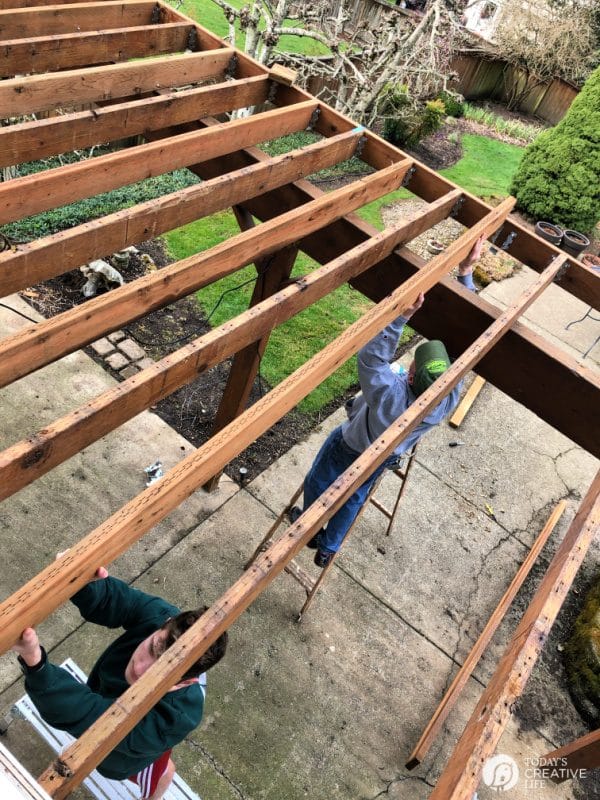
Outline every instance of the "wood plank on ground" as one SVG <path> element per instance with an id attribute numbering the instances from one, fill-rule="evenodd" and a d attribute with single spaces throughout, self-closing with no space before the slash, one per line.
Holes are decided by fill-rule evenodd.
<path id="1" fill-rule="evenodd" d="M 168 304 L 253 262 L 256 257 L 269 254 L 293 242 L 315 229 L 399 187 L 412 162 L 407 159 L 292 210 L 256 228 L 239 234 L 205 252 L 197 254 L 117 288 L 80 306 L 22 330 L 0 342 L 0 384 L 12 381 L 44 365 L 157 308 Z"/>
<path id="2" fill-rule="evenodd" d="M 0 499 L 4 499 L 47 472 L 55 466 L 195 378 L 198 374 L 237 352 L 246 352 L 249 345 L 298 312 L 340 286 L 353 276 L 367 268 L 386 250 L 391 250 L 401 242 L 411 239 L 446 217 L 455 203 L 459 192 L 454 192 L 432 204 L 425 214 L 416 214 L 393 229 L 381 233 L 372 239 L 262 301 L 247 311 L 168 356 L 18 443 L 0 453 Z"/>
<path id="3" fill-rule="evenodd" d="M 600 767 L 600 730 L 595 730 L 564 746 L 556 749 L 540 757 L 539 770 L 542 781 L 547 775 L 553 782 L 558 784 L 578 776 L 581 772 Z"/>
<path id="4" fill-rule="evenodd" d="M 318 103 L 314 101 L 289 108 L 277 109 L 234 120 L 210 129 L 186 133 L 75 163 L 18 178 L 0 184 L 0 224 L 19 219 L 53 208 L 177 169 L 203 159 L 211 159 L 246 146 L 302 130 L 307 126 Z"/>
<path id="5" fill-rule="evenodd" d="M 0 114 L 3 118 L 16 117 L 62 106 L 83 105 L 90 102 L 98 102 L 126 97 L 160 89 L 175 87 L 217 78 L 223 79 L 233 54 L 233 49 L 223 49 L 180 54 L 169 54 L 123 62 L 7 79 L 0 82 Z"/>
<path id="6" fill-rule="evenodd" d="M 580 566 L 593 539 L 600 529 L 600 473 L 598 471 L 574 519 L 547 570 L 544 577 L 510 641 L 491 680 L 482 695 L 431 795 L 429 800 L 462 800 L 473 795 L 478 785 L 485 762 L 493 753 L 511 714 L 515 702 L 522 692 Z"/>
<path id="7" fill-rule="evenodd" d="M 532 568 L 563 513 L 566 507 L 566 500 L 561 500 L 554 509 L 532 547 L 497 606 L 485 627 L 456 675 L 406 763 L 407 769 L 412 770 L 422 762 L 442 728 L 444 723 L 482 655 Z"/>
<path id="8" fill-rule="evenodd" d="M 80 111 L 58 117 L 20 123 L 0 129 L 0 167 L 16 164 L 141 134 L 146 134 L 153 130 L 188 122 L 210 114 L 217 114 L 265 102 L 270 85 L 267 76 L 259 76 L 238 81 L 229 81 L 209 86 L 164 93 L 160 95 L 97 107 L 92 110 Z"/>
<path id="9" fill-rule="evenodd" d="M 80 31 L 94 31 L 154 24 L 163 20 L 154 18 L 157 4 L 151 0 L 103 0 L 103 2 L 95 2 L 64 4 L 25 8 L 10 8 L 0 11 L 0 45 L 2 40 L 20 39 Z"/>
<path id="10" fill-rule="evenodd" d="M 449 425 L 454 428 L 459 427 L 485 384 L 485 380 L 479 376 L 477 374 L 467 391 L 449 420 Z"/>
<path id="11" fill-rule="evenodd" d="M 150 25 L 96 32 L 83 32 L 4 41 L 0 49 L 0 77 L 10 77 L 19 74 L 41 73 L 49 71 L 121 61 L 165 53 L 183 52 L 193 40 L 194 27 L 186 22 Z"/>

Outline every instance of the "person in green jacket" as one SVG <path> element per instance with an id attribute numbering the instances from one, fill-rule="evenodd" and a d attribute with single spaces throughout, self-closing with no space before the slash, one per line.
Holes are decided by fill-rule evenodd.
<path id="1" fill-rule="evenodd" d="M 13 647 L 25 676 L 26 690 L 44 720 L 54 727 L 78 737 L 91 726 L 112 703 L 151 666 L 168 647 L 203 614 L 206 608 L 183 612 L 163 599 L 132 588 L 122 581 L 109 577 L 105 568 L 99 568 L 96 578 L 71 598 L 85 620 L 111 628 L 123 627 L 126 631 L 104 651 L 94 666 L 86 684 L 80 683 L 67 671 L 49 661 L 34 629 L 27 627 Z M 140 785 L 143 800 L 161 800 L 173 777 L 176 767 L 170 757 L 171 749 L 196 728 L 202 718 L 206 684 L 205 673 L 223 657 L 227 643 L 226 631 L 215 642 L 98 766 L 98 771 L 107 778 L 119 780 L 129 779 Z"/>

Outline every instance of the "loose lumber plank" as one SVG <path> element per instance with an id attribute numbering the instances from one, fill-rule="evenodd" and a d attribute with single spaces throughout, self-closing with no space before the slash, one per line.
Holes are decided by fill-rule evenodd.
<path id="1" fill-rule="evenodd" d="M 346 160 L 353 155 L 362 136 L 360 129 L 327 140 L 323 140 L 251 166 L 123 210 L 32 242 L 17 245 L 15 252 L 7 250 L 0 254 L 0 296 L 7 295 L 62 273 L 94 259 L 157 236 L 167 231 L 229 207 L 253 196 Z"/>
<path id="2" fill-rule="evenodd" d="M 397 188 L 412 162 L 408 159 L 326 195 L 278 217 L 256 228 L 239 234 L 205 252 L 197 254 L 115 289 L 82 305 L 48 320 L 26 328 L 0 342 L 0 385 L 4 385 L 40 367 L 157 308 L 168 304 L 252 262 L 257 256 L 266 255 L 292 243 L 309 232 Z"/>
<path id="3" fill-rule="evenodd" d="M 429 751 L 433 742 L 441 730 L 444 723 L 482 655 L 505 615 L 563 513 L 566 507 L 566 500 L 561 500 L 553 510 L 524 561 L 521 565 L 482 632 L 456 675 L 406 763 L 406 768 L 412 770 L 422 762 Z"/>
<path id="4" fill-rule="evenodd" d="M 29 114 L 65 105 L 70 106 L 140 95 L 145 92 L 174 87 L 216 78 L 223 79 L 234 52 L 230 47 L 216 50 L 161 56 L 152 58 L 62 71 L 7 79 L 0 82 L 0 116 L 6 118 Z"/>
<path id="5" fill-rule="evenodd" d="M 454 428 L 459 427 L 485 384 L 485 380 L 478 375 L 476 375 L 472 383 L 449 420 L 449 425 Z"/>
<path id="6" fill-rule="evenodd" d="M 525 293 L 521 308 L 518 304 L 509 309 L 492 332 L 486 332 L 444 375 L 429 389 L 301 516 L 299 520 L 261 554 L 237 582 L 216 602 L 202 619 L 186 634 L 185 647 L 170 652 L 169 666 L 158 661 L 136 685 L 119 698 L 119 702 L 104 715 L 55 763 L 40 778 L 40 784 L 59 800 L 75 787 L 95 764 L 104 757 L 158 698 L 202 651 L 249 606 L 252 601 L 289 562 L 315 531 L 330 518 L 345 500 L 383 461 L 397 445 L 462 377 L 505 331 L 512 321 L 540 292 L 555 272 L 551 269 L 537 282 L 535 290 Z M 355 345 L 358 330 L 367 321 L 377 323 L 376 330 L 388 321 L 427 285 L 414 276 L 409 283 L 397 290 L 320 354 L 321 369 L 332 359 L 339 364 L 341 342 L 350 334 Z M 254 423 L 253 412 L 267 404 L 272 392 L 225 429 L 245 437 Z M 88 576 L 78 576 L 69 560 L 64 562 L 63 569 L 76 584 L 93 574 L 94 564 L 105 563 L 104 552 L 98 552 L 90 542 L 90 565 L 87 569 Z M 313 370 L 318 355 L 291 376 L 297 393 L 299 385 L 306 388 L 309 380 L 308 369 Z M 433 277 L 446 263 L 437 260 L 430 265 L 429 277 Z M 290 385 L 288 379 L 280 385 L 280 400 Z M 390 301 L 401 297 L 398 305 L 390 310 Z M 344 345 L 344 358 L 349 353 Z M 456 249 L 450 260 L 455 260 Z"/>
<path id="7" fill-rule="evenodd" d="M 225 123 L 209 129 L 186 133 L 38 173 L 16 179 L 0 184 L 0 225 L 34 214 L 180 168 L 204 159 L 211 159 L 236 149 L 301 130 L 307 126 L 318 103 L 314 101 L 291 108 L 276 109 Z"/>
<path id="8" fill-rule="evenodd" d="M 517 321 L 514 327 L 479 364 L 478 371 L 486 379 L 595 456 L 600 459 L 600 426 L 588 425 L 597 413 L 600 378 L 596 372 Z M 443 339 L 452 354 L 463 351 L 500 313 L 496 307 L 450 280 L 443 279 L 430 291 L 427 302 L 410 323 L 425 337 Z M 392 292 L 399 284 L 425 265 L 425 261 L 405 247 L 351 282 L 352 286 L 375 302 Z M 369 237 L 377 230 L 354 214 L 348 216 L 300 242 L 301 249 L 320 263 L 333 258 L 345 249 Z M 306 181 L 300 181 L 243 204 L 257 219 L 270 219 L 277 208 L 293 206 L 320 195 L 320 190 Z M 253 163 L 266 157 L 254 147 L 218 160 L 190 168 L 202 177 L 218 174 L 227 169 Z M 569 258 L 567 271 L 560 279 L 560 286 L 572 288 L 567 278 L 574 268 L 574 261 Z M 577 296 L 585 296 L 586 287 L 578 278 L 576 269 Z M 600 276 L 595 276 L 596 285 L 600 288 Z"/>
<path id="9" fill-rule="evenodd" d="M 0 453 L 0 499 L 4 499 L 134 416 L 193 379 L 201 372 L 237 352 L 245 352 L 249 345 L 292 316 L 335 289 L 374 262 L 383 251 L 393 249 L 398 243 L 415 237 L 446 217 L 453 206 L 459 192 L 454 192 L 432 204 L 425 214 L 416 214 L 395 228 L 384 232 L 255 305 L 243 314 L 199 338 L 39 431 Z"/>
<path id="10" fill-rule="evenodd" d="M 70 32 L 93 31 L 153 24 L 163 20 L 153 18 L 157 3 L 146 0 L 105 0 L 102 2 L 76 3 L 65 5 L 54 5 L 31 8 L 12 8 L 0 11 L 0 40 L 25 39 Z"/>
<path id="11" fill-rule="evenodd" d="M 595 730 L 560 748 L 554 750 L 541 757 L 539 767 L 542 772 L 542 778 L 547 773 L 551 780 L 558 784 L 577 776 L 583 770 L 595 769 L 600 767 L 600 730 Z"/>
<path id="12" fill-rule="evenodd" d="M 430 797 L 430 800 L 460 800 L 472 796 L 478 785 L 484 764 L 494 751 L 511 714 L 511 710 L 516 700 L 521 694 L 580 566 L 594 537 L 600 529 L 600 473 L 598 471 L 578 511 L 530 604 L 524 614 L 493 676 L 481 697 Z"/>
<path id="13" fill-rule="evenodd" d="M 3 41 L 0 47 L 0 77 L 10 77 L 19 74 L 40 73 L 83 66 L 123 61 L 132 58 L 138 58 L 165 53 L 183 52 L 194 39 L 195 27 L 185 22 L 151 25 L 105 31 L 76 33 Z"/>
<path id="14" fill-rule="evenodd" d="M 0 167 L 16 164 L 141 134 L 146 134 L 150 131 L 195 120 L 205 116 L 263 103 L 267 98 L 270 82 L 265 75 L 203 87 L 170 92 L 155 96 L 112 104 L 48 119 L 24 122 L 0 129 Z"/>

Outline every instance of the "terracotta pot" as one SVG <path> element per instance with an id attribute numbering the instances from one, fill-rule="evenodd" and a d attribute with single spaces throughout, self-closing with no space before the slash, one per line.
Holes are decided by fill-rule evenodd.
<path id="1" fill-rule="evenodd" d="M 597 256 L 590 253 L 584 253 L 581 257 L 581 262 L 585 265 L 591 268 L 596 269 L 600 269 L 600 256 Z"/>
<path id="2" fill-rule="evenodd" d="M 559 247 L 563 238 L 563 231 L 559 226 L 543 221 L 538 221 L 535 226 L 535 233 L 542 238 Z"/>

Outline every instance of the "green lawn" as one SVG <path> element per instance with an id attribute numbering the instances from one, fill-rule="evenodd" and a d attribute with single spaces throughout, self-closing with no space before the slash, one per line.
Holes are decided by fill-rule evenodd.
<path id="1" fill-rule="evenodd" d="M 210 0 L 184 0 L 183 5 L 178 7 L 176 3 L 170 3 L 182 13 L 194 19 L 204 27 L 222 38 L 229 36 L 229 26 L 220 7 Z M 307 55 L 320 55 L 325 54 L 329 51 L 320 43 L 308 37 L 290 36 L 282 36 L 279 43 L 278 49 L 287 52 L 301 53 Z M 244 35 L 236 24 L 236 45 L 243 50 Z M 245 5 L 244 0 L 228 0 L 229 4 L 238 9 Z M 301 23 L 293 22 L 288 22 L 285 27 L 302 27 Z"/>
<path id="2" fill-rule="evenodd" d="M 261 365 L 261 374 L 270 385 L 275 385 L 338 335 L 371 305 L 367 299 L 347 286 L 343 287 L 282 325 L 273 332 Z M 522 154 L 522 148 L 474 135 L 464 136 L 464 157 L 455 165 L 443 172 L 446 176 L 469 191 L 481 196 L 506 196 L 512 175 Z M 247 309 L 255 269 L 251 266 L 198 292 L 199 303 L 215 327 Z M 233 214 L 226 211 L 171 232 L 165 236 L 171 254 L 178 259 L 209 248 L 239 233 Z M 299 405 L 303 412 L 315 413 L 325 404 L 341 394 L 346 387 L 356 382 L 355 360 L 351 359 Z M 365 220 L 382 229 L 381 207 L 411 194 L 405 190 L 399 190 L 364 207 L 358 212 Z M 315 262 L 301 254 L 297 260 L 293 275 L 303 274 L 315 267 Z M 268 147 L 270 152 L 280 152 L 286 148 L 279 141 Z M 293 136 L 287 143 L 288 148 L 304 143 Z"/>

